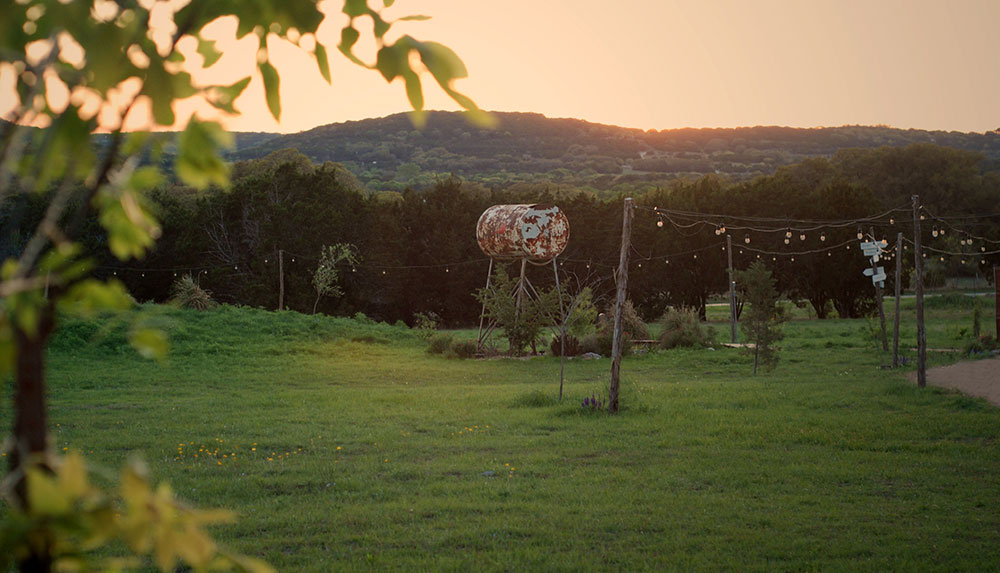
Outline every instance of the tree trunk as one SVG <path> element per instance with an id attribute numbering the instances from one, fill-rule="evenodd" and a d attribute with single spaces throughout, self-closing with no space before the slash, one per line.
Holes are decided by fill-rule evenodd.
<path id="1" fill-rule="evenodd" d="M 32 335 L 17 327 L 15 334 L 17 351 L 15 378 L 13 444 L 9 458 L 9 470 L 12 475 L 19 475 L 14 484 L 15 502 L 23 508 L 27 505 L 26 481 L 20 472 L 23 464 L 38 456 L 44 455 L 48 447 L 44 379 L 44 362 L 45 346 L 54 326 L 53 308 L 46 304 L 40 311 L 37 332 Z M 52 568 L 49 553 L 49 543 L 45 542 L 42 547 L 31 547 L 33 552 L 18 563 L 20 571 L 48 571 Z"/>

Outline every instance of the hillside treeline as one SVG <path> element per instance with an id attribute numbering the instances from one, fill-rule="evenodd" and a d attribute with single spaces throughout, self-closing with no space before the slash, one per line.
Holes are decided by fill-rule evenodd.
<path id="1" fill-rule="evenodd" d="M 310 313 L 317 295 L 311 283 L 322 246 L 343 243 L 356 246 L 360 262 L 340 268 L 343 296 L 319 300 L 319 312 L 341 315 L 361 313 L 378 320 L 411 322 L 415 313 L 434 312 L 451 326 L 475 324 L 481 310 L 471 293 L 485 284 L 489 262 L 475 243 L 476 222 L 483 210 L 494 204 L 555 203 L 567 214 L 571 227 L 570 244 L 559 260 L 562 285 L 592 284 L 606 303 L 614 289 L 613 272 L 619 257 L 623 196 L 606 199 L 568 186 L 529 183 L 491 189 L 456 177 L 444 178 L 425 190 L 371 193 L 344 166 L 331 162 L 316 164 L 292 149 L 233 164 L 233 189 L 197 193 L 175 185 L 153 193 L 164 232 L 146 259 L 122 263 L 105 254 L 99 254 L 97 275 L 119 277 L 138 301 L 166 301 L 174 278 L 189 273 L 220 302 L 275 309 L 279 300 L 279 251 L 283 253 L 284 306 Z M 761 259 L 773 270 L 783 295 L 810 304 L 819 316 L 858 317 L 872 309 L 874 289 L 863 271 L 870 263 L 858 250 L 857 232 L 874 233 L 894 246 L 897 230 L 912 240 L 913 230 L 910 196 L 919 193 L 924 210 L 923 243 L 930 247 L 926 277 L 932 282 L 942 277 L 984 274 L 998 261 L 1000 235 L 1000 171 L 986 170 L 980 154 L 927 144 L 905 147 L 839 151 L 831 159 L 815 158 L 782 168 L 773 175 L 737 183 L 710 175 L 633 195 L 636 201 L 629 283 L 630 297 L 646 319 L 656 318 L 670 305 L 703 309 L 710 296 L 728 291 L 726 234 L 732 235 L 734 268 L 741 269 Z M 0 214 L 3 231 L 0 243 L 4 256 L 16 255 L 44 208 L 43 198 L 19 198 Z M 529 278 L 538 288 L 553 284 L 552 266 L 529 266 Z M 93 253 L 106 253 L 103 230 L 91 221 L 87 241 Z M 908 284 L 912 258 L 906 253 L 904 286 Z M 894 261 L 885 261 L 891 288 Z"/>
<path id="2" fill-rule="evenodd" d="M 775 174 L 777 168 L 813 157 L 832 157 L 839 149 L 854 148 L 902 147 L 917 143 L 928 143 L 982 153 L 994 166 L 1000 166 L 1000 132 L 970 133 L 898 129 L 881 126 L 846 126 L 809 129 L 769 126 L 694 129 L 644 130 L 597 124 L 575 119 L 559 119 L 531 113 L 495 113 L 496 129 L 477 128 L 456 112 L 430 112 L 426 127 L 417 130 L 406 114 L 327 125 L 294 134 L 241 134 L 233 159 L 254 159 L 284 148 L 295 148 L 318 163 L 330 161 L 342 163 L 371 190 L 401 191 L 408 188 L 426 189 L 451 174 L 492 187 L 505 187 L 517 183 L 549 183 L 569 185 L 606 196 L 669 185 L 673 180 L 718 173 L 732 180 L 748 180 L 758 176 Z"/>

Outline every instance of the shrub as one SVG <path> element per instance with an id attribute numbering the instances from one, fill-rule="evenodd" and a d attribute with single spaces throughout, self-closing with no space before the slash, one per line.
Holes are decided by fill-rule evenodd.
<path id="1" fill-rule="evenodd" d="M 966 354 L 978 354 L 992 351 L 1000 348 L 1000 342 L 995 337 L 988 333 L 977 337 L 972 337 L 965 344 L 963 349 Z"/>
<path id="2" fill-rule="evenodd" d="M 613 335 L 612 329 L 601 330 L 584 338 L 581 342 L 581 354 L 589 352 L 595 353 L 606 357 L 612 355 Z M 625 355 L 630 354 L 632 346 L 631 341 L 631 336 L 626 332 L 623 339 L 622 354 Z"/>
<path id="3" fill-rule="evenodd" d="M 712 345 L 715 335 L 714 329 L 702 324 L 696 312 L 691 309 L 681 308 L 683 309 L 669 309 L 662 318 L 663 330 L 659 340 L 659 347 L 665 349 L 680 347 L 704 347 Z"/>
<path id="4" fill-rule="evenodd" d="M 418 331 L 420 336 L 426 340 L 428 340 L 435 334 L 440 322 L 440 318 L 435 312 L 421 313 L 419 312 L 414 314 L 414 328 Z"/>
<path id="5" fill-rule="evenodd" d="M 622 323 L 623 331 L 627 334 L 627 338 L 642 340 L 649 339 L 650 335 L 648 328 L 644 321 L 639 316 L 630 300 L 626 300 L 623 309 L 623 318 Z M 615 312 L 615 305 L 611 304 L 598 318 L 597 331 L 604 331 L 613 332 Z"/>
<path id="6" fill-rule="evenodd" d="M 565 340 L 565 356 L 577 356 L 585 351 L 582 348 L 580 340 L 573 335 L 567 334 Z M 552 338 L 550 345 L 550 356 L 562 356 L 562 345 L 561 336 L 557 335 Z"/>
<path id="7" fill-rule="evenodd" d="M 201 288 L 199 284 L 194 280 L 190 274 L 186 274 L 174 281 L 171 287 L 171 302 L 182 308 L 188 308 L 198 310 L 207 310 L 218 305 L 212 298 L 211 292 Z"/>
<path id="8" fill-rule="evenodd" d="M 429 343 L 428 352 L 432 354 L 444 354 L 452 349 L 452 347 L 454 340 L 452 336 L 448 334 L 438 334 L 429 339 Z"/>
<path id="9" fill-rule="evenodd" d="M 456 356 L 463 359 L 475 358 L 479 350 L 477 341 L 471 340 L 457 340 L 453 342 L 451 349 Z"/>

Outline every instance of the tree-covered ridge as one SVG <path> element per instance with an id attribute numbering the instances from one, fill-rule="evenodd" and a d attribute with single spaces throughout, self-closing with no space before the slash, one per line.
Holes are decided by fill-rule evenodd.
<path id="1" fill-rule="evenodd" d="M 807 129 L 786 127 L 696 128 L 646 131 L 592 123 L 575 119 L 555 119 L 532 113 L 494 113 L 498 125 L 492 129 L 473 127 L 458 112 L 430 112 L 424 129 L 416 129 L 406 114 L 326 125 L 303 132 L 269 138 L 255 145 L 246 140 L 232 156 L 235 160 L 257 158 L 282 148 L 295 148 L 315 162 L 333 161 L 345 164 L 370 190 L 401 190 L 407 187 L 427 187 L 452 173 L 487 185 L 507 185 L 519 182 L 543 182 L 567 184 L 598 191 L 619 190 L 621 186 L 638 184 L 648 187 L 681 177 L 721 174 L 736 181 L 774 173 L 777 168 L 817 156 L 829 157 L 844 148 L 904 147 L 916 143 L 928 143 L 981 153 L 993 167 L 1000 165 L 1000 132 L 970 133 L 898 129 L 880 126 L 849 126 Z"/>

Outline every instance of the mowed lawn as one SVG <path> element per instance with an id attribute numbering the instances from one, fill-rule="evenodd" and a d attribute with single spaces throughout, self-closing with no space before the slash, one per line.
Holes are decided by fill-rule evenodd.
<path id="1" fill-rule="evenodd" d="M 168 481 L 180 497 L 200 507 L 227 507 L 241 515 L 238 524 L 213 528 L 218 542 L 264 559 L 282 570 L 782 570 L 989 570 L 1000 564 L 1000 410 L 978 399 L 910 384 L 902 371 L 884 370 L 866 319 L 789 322 L 777 370 L 752 377 L 749 359 L 733 349 L 661 351 L 627 357 L 623 364 L 623 412 L 615 417 L 581 408 L 583 397 L 607 395 L 609 359 L 567 361 L 565 399 L 558 403 L 558 358 L 459 360 L 430 355 L 417 333 L 400 326 L 227 307 L 203 313 L 146 306 L 150 322 L 163 326 L 172 336 L 172 352 L 165 364 L 144 361 L 124 345 L 123 326 L 68 320 L 52 346 L 48 366 L 52 436 L 56 449 L 82 450 L 91 464 L 112 474 L 135 452 L 146 458 L 156 479 Z M 972 329 L 971 306 L 941 304 L 929 310 L 931 347 L 961 347 L 962 328 Z M 904 316 L 904 348 L 912 347 L 915 330 L 911 311 Z M 9 384 L 0 423 L 11 426 Z M 717 322 L 718 339 L 728 338 L 728 325 Z M 984 316 L 984 330 L 992 330 L 992 305 Z M 933 353 L 933 361 L 955 360 Z"/>

